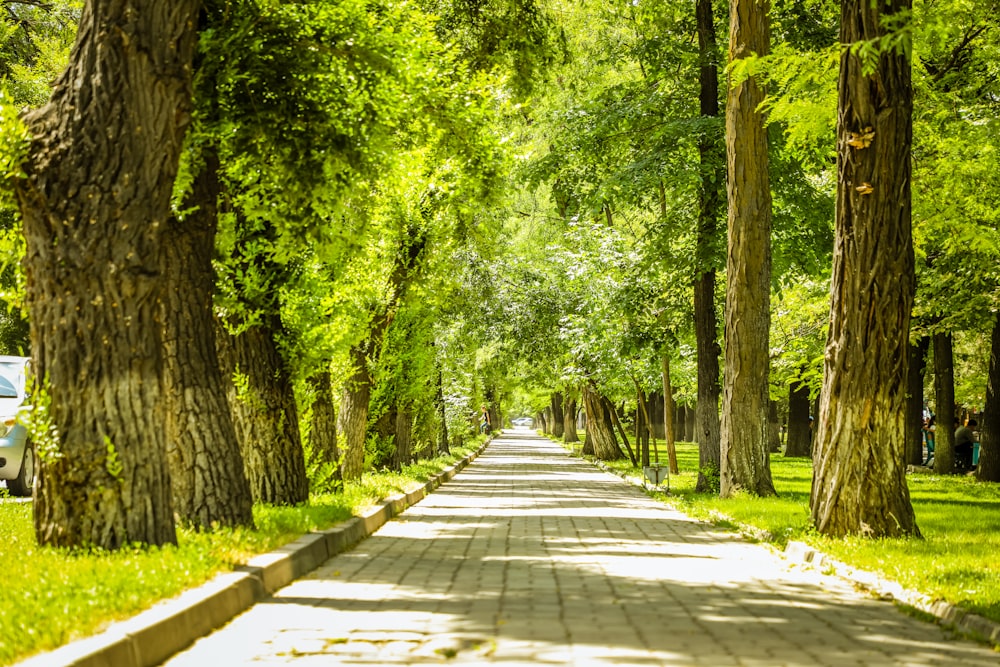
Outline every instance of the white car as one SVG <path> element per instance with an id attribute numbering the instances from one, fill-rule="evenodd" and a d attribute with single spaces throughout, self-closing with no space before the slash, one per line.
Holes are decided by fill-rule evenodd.
<path id="1" fill-rule="evenodd" d="M 533 418 L 529 417 L 520 417 L 511 420 L 511 422 L 514 426 L 521 427 L 526 427 L 531 428 L 534 422 Z"/>
<path id="2" fill-rule="evenodd" d="M 18 420 L 19 413 L 27 407 L 27 369 L 29 360 L 24 357 L 0 356 L 0 479 L 6 480 L 8 492 L 15 496 L 31 496 L 36 474 L 34 451 L 28 439 L 26 428 Z"/>

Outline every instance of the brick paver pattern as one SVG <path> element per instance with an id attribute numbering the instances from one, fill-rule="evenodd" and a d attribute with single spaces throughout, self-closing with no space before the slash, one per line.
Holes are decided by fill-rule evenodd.
<path id="1" fill-rule="evenodd" d="M 516 432 L 498 439 L 460 475 L 348 552 L 335 557 L 166 663 L 170 667 L 253 664 L 342 665 L 488 664 L 525 665 L 692 665 L 719 666 L 999 665 L 1000 656 L 987 647 L 951 637 L 938 626 L 911 618 L 889 604 L 857 591 L 847 582 L 790 562 L 761 545 L 752 544 L 660 504 L 629 485 L 536 436 Z"/>

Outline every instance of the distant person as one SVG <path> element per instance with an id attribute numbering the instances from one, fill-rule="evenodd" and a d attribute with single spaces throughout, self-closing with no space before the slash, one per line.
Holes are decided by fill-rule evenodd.
<path id="1" fill-rule="evenodd" d="M 922 429 L 927 453 L 924 463 L 925 466 L 930 466 L 933 462 L 935 439 L 936 419 L 934 415 L 930 415 L 925 421 Z"/>
<path id="2" fill-rule="evenodd" d="M 975 437 L 973 431 L 977 425 L 976 419 L 969 419 L 966 425 L 960 426 L 955 430 L 955 443 L 954 447 L 956 468 L 960 470 L 971 470 L 973 467 L 973 457 Z"/>
<path id="3" fill-rule="evenodd" d="M 492 426 L 489 412 L 486 406 L 484 404 L 481 408 L 480 423 L 480 433 L 488 434 L 491 432 Z"/>

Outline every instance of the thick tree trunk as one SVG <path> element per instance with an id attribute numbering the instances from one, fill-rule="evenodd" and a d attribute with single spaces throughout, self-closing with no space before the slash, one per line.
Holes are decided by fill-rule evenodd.
<path id="1" fill-rule="evenodd" d="M 764 91 L 755 78 L 750 77 L 728 89 L 726 112 L 726 129 L 728 174 L 729 232 L 725 327 L 725 366 L 721 424 L 720 495 L 727 497 L 741 491 L 760 496 L 774 495 L 767 443 L 767 416 L 768 402 L 771 254 L 771 205 L 766 128 L 759 107 L 764 99 Z M 762 56 L 769 53 L 769 2 L 765 0 L 730 0 L 730 64 L 753 55 Z"/>
<path id="2" fill-rule="evenodd" d="M 617 443 L 610 417 L 607 413 L 601 396 L 593 386 L 588 383 L 582 386 L 582 397 L 587 415 L 587 437 L 591 442 L 593 449 L 593 454 L 597 459 L 606 461 L 622 459 L 624 455 Z"/>
<path id="3" fill-rule="evenodd" d="M 163 405 L 167 416 L 165 430 L 167 453 L 170 464 L 174 511 L 181 521 L 202 528 L 214 526 L 253 526 L 252 500 L 232 415 L 226 397 L 226 385 L 220 370 L 215 341 L 215 323 L 212 301 L 216 276 L 212 267 L 217 219 L 217 200 L 220 190 L 217 175 L 218 162 L 213 151 L 205 156 L 205 165 L 194 181 L 183 208 L 191 212 L 181 218 L 170 217 L 164 245 L 164 276 L 170 287 L 162 292 L 164 339 Z"/>
<path id="4" fill-rule="evenodd" d="M 340 467 L 340 453 L 337 440 L 336 415 L 331 384 L 331 376 L 327 370 L 313 375 L 308 379 L 314 395 L 311 414 L 309 437 L 309 466 L 320 466 L 324 476 L 317 479 L 317 490 L 339 490 L 343 488 L 343 484 Z"/>
<path id="5" fill-rule="evenodd" d="M 908 368 L 907 387 L 906 449 L 904 462 L 909 465 L 923 465 L 923 409 L 924 401 L 923 390 L 926 365 L 926 355 L 929 348 L 930 340 L 929 336 L 923 336 L 915 344 L 911 344 L 909 348 L 910 355 Z"/>
<path id="6" fill-rule="evenodd" d="M 935 447 L 933 469 L 937 474 L 949 474 L 954 471 L 955 457 L 954 453 L 955 413 L 954 367 L 953 362 L 953 339 L 951 333 L 938 333 L 933 336 L 935 379 L 935 400 L 936 414 Z"/>
<path id="7" fill-rule="evenodd" d="M 160 545 L 176 541 L 166 449 L 165 417 L 161 393 L 162 350 L 159 293 L 163 285 L 159 256 L 170 213 L 170 198 L 191 110 L 191 82 L 199 3 L 192 0 L 170 2 L 108 0 L 84 5 L 69 66 L 56 83 L 49 104 L 25 117 L 31 139 L 21 178 L 14 182 L 27 245 L 24 263 L 35 375 L 46 383 L 49 420 L 56 442 L 38 444 L 40 465 L 34 509 L 37 540 L 43 545 L 113 549 L 137 543 Z"/>
<path id="8" fill-rule="evenodd" d="M 391 464 L 394 471 L 401 471 L 403 466 L 412 463 L 412 443 L 413 415 L 411 406 L 404 405 L 395 410 L 394 436 L 394 452 Z"/>
<path id="9" fill-rule="evenodd" d="M 344 386 L 337 422 L 338 439 L 344 449 L 344 458 L 341 468 L 343 479 L 351 481 L 360 479 L 364 468 L 365 446 L 372 382 L 365 353 L 361 347 L 355 346 L 351 351 L 351 359 L 354 371 Z"/>
<path id="10" fill-rule="evenodd" d="M 812 453 L 812 441 L 815 422 L 810 422 L 810 411 L 809 390 L 807 386 L 800 383 L 794 382 L 789 385 L 788 412 L 788 427 L 785 453 L 785 457 L 810 457 Z"/>
<path id="11" fill-rule="evenodd" d="M 229 388 L 228 397 L 243 457 L 245 473 L 255 502 L 279 505 L 295 505 L 308 500 L 309 489 L 292 382 L 274 340 L 275 323 L 264 317 L 264 323 L 253 325 L 234 336 L 220 325 L 217 336 L 220 364 L 230 378 L 239 378 Z"/>
<path id="12" fill-rule="evenodd" d="M 719 220 L 725 204 L 722 186 L 726 179 L 724 141 L 720 131 L 706 130 L 699 139 L 700 170 L 699 205 L 694 293 L 694 319 L 697 355 L 697 397 L 695 421 L 699 454 L 699 472 L 697 491 L 709 491 L 712 483 L 701 471 L 712 471 L 713 478 L 721 465 L 719 402 L 721 393 L 719 365 L 720 348 L 718 338 L 715 298 L 717 268 L 719 264 Z M 712 4 L 712 0 L 697 0 L 696 8 L 700 69 L 700 116 L 712 119 L 719 117 L 718 86 L 719 50 L 717 45 Z M 671 472 L 676 474 L 675 465 L 671 465 Z"/>
<path id="13" fill-rule="evenodd" d="M 543 432 L 548 435 L 553 434 L 554 428 L 551 406 L 547 407 L 543 410 Z"/>
<path id="14" fill-rule="evenodd" d="M 980 457 L 976 474 L 979 481 L 1000 482 L 1000 313 L 994 316 L 984 410 L 980 424 Z"/>
<path id="15" fill-rule="evenodd" d="M 577 407 L 575 398 L 568 394 L 564 398 L 563 422 L 564 426 L 563 433 L 563 439 L 565 443 L 574 443 L 579 441 L 576 424 L 576 419 Z"/>
<path id="16" fill-rule="evenodd" d="M 664 353 L 661 357 L 661 379 L 663 392 L 664 431 L 666 435 L 666 442 L 669 470 L 671 474 L 679 474 L 676 452 L 676 443 L 673 419 L 675 413 L 674 402 L 670 377 L 670 365 L 668 356 Z M 700 486 L 702 478 L 700 472 L 697 490 L 701 490 Z M 699 456 L 704 451 L 699 448 Z"/>
<path id="17" fill-rule="evenodd" d="M 911 0 L 889 0 L 875 4 L 864 0 L 842 0 L 840 43 L 846 46 L 841 52 L 838 113 L 838 171 L 837 216 L 831 290 L 831 314 L 815 446 L 815 459 L 811 503 L 812 521 L 821 534 L 835 536 L 858 534 L 876 537 L 919 534 L 906 485 L 904 462 L 909 322 L 915 282 L 911 231 L 910 164 L 912 96 L 908 56 L 888 49 L 880 55 L 875 70 L 866 72 L 857 52 L 846 47 L 880 38 L 890 15 L 909 10 Z"/>
<path id="18" fill-rule="evenodd" d="M 558 438 L 563 438 L 564 433 L 563 397 L 561 392 L 554 392 L 551 396 L 551 405 L 550 409 L 552 418 L 552 435 Z"/>

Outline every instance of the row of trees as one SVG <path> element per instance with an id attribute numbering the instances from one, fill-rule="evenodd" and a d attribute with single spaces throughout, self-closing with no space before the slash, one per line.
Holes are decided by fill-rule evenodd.
<path id="1" fill-rule="evenodd" d="M 498 196 L 505 159 L 492 121 L 513 94 L 521 94 L 549 51 L 550 26 L 534 6 L 484 3 L 422 6 L 402 2 L 174 2 L 7 3 L 10 47 L 17 37 L 25 48 L 5 55 L 11 78 L 68 63 L 45 99 L 17 97 L 13 104 L 36 107 L 19 117 L 5 104 L 5 166 L 23 232 L 24 291 L 37 393 L 30 428 L 41 464 L 35 491 L 35 530 L 41 544 L 107 548 L 176 542 L 175 519 L 199 527 L 252 525 L 252 503 L 298 504 L 375 466 L 399 467 L 419 452 L 448 451 L 450 429 L 461 439 L 478 400 L 491 392 L 480 380 L 462 311 L 480 317 L 462 292 L 466 256 L 495 242 L 483 205 Z M 51 45 L 61 47 L 61 58 L 43 59 Z"/>
<path id="2" fill-rule="evenodd" d="M 38 537 L 44 544 L 105 546 L 174 541 L 174 516 L 198 526 L 249 524 L 252 502 L 299 503 L 377 466 L 399 466 L 419 451 L 447 448 L 482 402 L 500 423 L 503 405 L 548 412 L 570 440 L 577 408 L 587 411 L 586 445 L 600 458 L 622 457 L 618 403 L 632 401 L 637 419 L 649 426 L 681 404 L 693 406 L 701 489 L 769 494 L 775 399 L 789 395 L 790 443 L 809 454 L 809 398 L 818 396 L 813 522 L 827 533 L 916 534 L 903 475 L 916 450 L 911 409 L 922 404 L 924 353 L 933 346 L 938 414 L 947 412 L 950 385 L 966 403 L 993 405 L 993 376 L 960 355 L 986 349 L 997 322 L 996 143 L 996 21 L 987 0 L 970 5 L 842 4 L 840 21 L 822 2 L 650 4 L 499 3 L 221 2 L 134 3 L 58 1 L 49 5 L 9 2 L 3 61 L 8 84 L 2 164 L 23 224 L 26 305 L 39 390 L 32 432 L 42 463 L 35 504 Z M 984 425 L 981 478 L 1000 479 L 995 424 Z M 953 348 L 960 352 L 957 386 L 946 377 Z M 939 437 L 937 465 L 948 470 L 948 439 Z M 49 98 L 43 80 L 68 61 Z M 13 109 L 37 106 L 20 121 Z"/>
<path id="3" fill-rule="evenodd" d="M 787 397 L 789 454 L 816 456 L 812 521 L 826 534 L 918 534 L 904 483 L 906 465 L 921 463 L 920 413 L 927 396 L 940 417 L 936 471 L 951 472 L 950 428 L 956 387 L 962 404 L 985 412 L 979 479 L 998 481 L 995 391 L 1000 350 L 992 342 L 998 321 L 996 197 L 997 185 L 996 23 L 990 5 L 841 3 L 839 19 L 822 3 L 730 3 L 728 56 L 720 56 L 724 7 L 701 1 L 694 6 L 560 7 L 574 59 L 563 63 L 546 92 L 525 114 L 519 170 L 530 191 L 510 205 L 509 225 L 526 238 L 497 282 L 515 285 L 497 298 L 510 325 L 505 337 L 518 341 L 512 355 L 533 360 L 525 372 L 540 390 L 522 400 L 532 409 L 555 413 L 550 396 L 586 396 L 592 389 L 642 415 L 642 395 L 661 387 L 664 360 L 677 401 L 696 406 L 702 489 L 772 494 L 768 457 L 775 435 L 774 399 Z M 593 430 L 606 430 L 600 404 L 584 401 Z M 951 341 L 959 341 L 958 383 L 952 375 Z M 621 449 L 595 445 L 596 456 L 623 457 Z M 809 429 L 810 402 L 818 398 L 815 427 Z"/>

